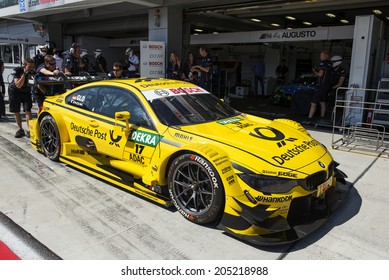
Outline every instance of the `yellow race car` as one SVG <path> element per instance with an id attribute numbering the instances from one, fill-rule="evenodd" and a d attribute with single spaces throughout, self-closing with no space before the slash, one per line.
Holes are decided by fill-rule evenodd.
<path id="1" fill-rule="evenodd" d="M 214 224 L 228 233 L 256 244 L 281 244 L 297 240 L 318 228 L 345 199 L 349 189 L 345 183 L 345 174 L 340 171 L 327 149 L 310 135 L 299 123 L 285 119 L 270 120 L 238 112 L 213 95 L 198 86 L 182 81 L 163 79 L 124 79 L 99 81 L 80 86 L 61 95 L 46 98 L 43 108 L 37 118 L 30 121 L 30 139 L 33 147 L 52 160 L 65 163 L 165 206 L 174 206 L 189 221 L 200 224 Z"/>

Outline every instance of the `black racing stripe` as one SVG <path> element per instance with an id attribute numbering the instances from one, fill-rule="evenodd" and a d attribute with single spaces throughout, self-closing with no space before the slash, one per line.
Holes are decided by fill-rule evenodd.
<path id="1" fill-rule="evenodd" d="M 62 158 L 67 161 L 71 162 L 73 164 L 81 167 L 90 171 L 92 171 L 99 174 L 100 175 L 104 177 L 106 177 L 112 180 L 117 182 L 122 183 L 124 184 L 123 180 L 120 180 L 112 176 L 95 169 L 91 168 L 90 167 L 78 162 L 63 156 L 59 157 Z M 133 187 L 129 185 L 127 185 L 130 187 Z"/>
<path id="2" fill-rule="evenodd" d="M 109 175 L 98 170 L 85 165 L 73 160 L 63 156 L 59 157 L 63 159 L 63 160 L 68 161 L 77 166 L 79 166 L 90 171 L 92 171 L 99 174 L 103 177 L 105 177 L 110 179 L 114 181 L 135 189 L 135 187 L 126 183 L 123 179 L 118 179 L 115 177 L 111 175 Z M 148 193 L 148 195 L 153 196 L 153 194 L 156 198 L 167 201 L 166 200 L 170 198 L 168 198 L 163 195 L 156 193 L 152 194 Z M 142 186 L 143 184 L 141 180 L 136 179 L 135 182 Z M 124 173 L 117 169 L 118 173 L 119 174 L 116 175 L 120 177 L 120 173 L 122 173 Z M 125 173 L 123 174 L 125 174 L 133 176 L 130 174 Z M 120 185 L 117 186 L 121 187 Z"/>
<path id="3" fill-rule="evenodd" d="M 45 100 L 45 103 L 49 103 L 55 106 L 61 107 L 63 109 L 68 110 L 87 117 L 93 118 L 100 121 L 104 122 L 111 125 L 115 125 L 115 123 L 114 121 L 107 120 L 95 115 L 93 115 L 89 113 L 80 111 L 73 108 L 67 104 L 66 105 L 59 104 L 54 102 L 48 101 Z M 125 125 L 120 123 L 116 123 L 117 124 L 125 128 Z"/>

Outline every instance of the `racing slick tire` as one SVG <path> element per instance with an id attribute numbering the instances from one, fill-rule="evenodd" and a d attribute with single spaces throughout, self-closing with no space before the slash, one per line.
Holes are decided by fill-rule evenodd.
<path id="1" fill-rule="evenodd" d="M 188 220 L 198 224 L 208 224 L 216 221 L 221 217 L 224 206 L 224 191 L 222 181 L 217 171 L 207 159 L 195 154 L 183 154 L 174 159 L 168 170 L 168 182 L 169 194 L 173 203 L 181 215 L 182 215 Z"/>
<path id="2" fill-rule="evenodd" d="M 60 135 L 57 124 L 54 119 L 51 115 L 46 115 L 41 121 L 39 130 L 41 146 L 46 157 L 53 161 L 59 161 L 61 144 Z"/>

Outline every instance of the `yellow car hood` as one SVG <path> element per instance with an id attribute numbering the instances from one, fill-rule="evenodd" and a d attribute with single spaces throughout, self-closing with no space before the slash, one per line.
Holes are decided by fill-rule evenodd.
<path id="1" fill-rule="evenodd" d="M 236 151 L 231 153 L 231 157 L 246 157 L 253 164 L 256 163 L 251 161 L 253 156 L 274 166 L 278 166 L 289 169 L 297 170 L 323 157 L 327 152 L 326 148 L 321 145 L 318 141 L 314 139 L 304 130 L 302 126 L 293 121 L 283 119 L 274 121 L 266 119 L 250 116 L 240 116 L 210 123 L 195 125 L 181 127 L 181 131 L 193 134 L 198 136 L 198 141 L 210 142 L 215 141 L 214 145 L 225 145 Z M 240 162 L 245 160 L 245 158 L 235 158 Z"/>

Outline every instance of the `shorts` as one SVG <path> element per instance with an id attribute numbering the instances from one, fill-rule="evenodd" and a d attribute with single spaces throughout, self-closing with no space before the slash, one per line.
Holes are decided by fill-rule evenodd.
<path id="1" fill-rule="evenodd" d="M 328 87 L 324 88 L 319 88 L 314 94 L 311 103 L 318 104 L 320 102 L 327 102 L 328 96 L 328 94 L 330 90 L 330 88 L 326 88 Z"/>
<path id="2" fill-rule="evenodd" d="M 16 113 L 20 113 L 21 105 L 23 105 L 23 108 L 24 112 L 31 112 L 32 106 L 32 98 L 30 93 L 13 93 L 9 94 L 9 104 L 10 112 Z"/>

